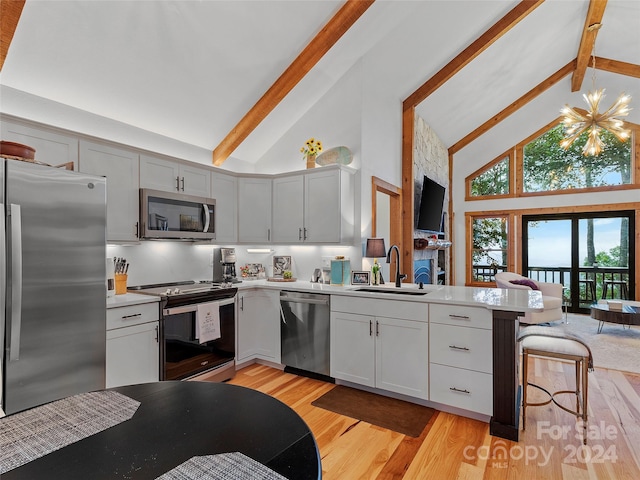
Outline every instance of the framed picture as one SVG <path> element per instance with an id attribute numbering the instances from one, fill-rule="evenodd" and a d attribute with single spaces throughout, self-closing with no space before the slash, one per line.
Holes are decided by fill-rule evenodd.
<path id="1" fill-rule="evenodd" d="M 370 272 L 366 271 L 351 271 L 351 284 L 356 285 L 370 285 Z"/>
<path id="2" fill-rule="evenodd" d="M 289 272 L 292 268 L 291 256 L 273 256 L 273 277 L 278 278 L 282 278 L 284 271 L 289 270 Z"/>

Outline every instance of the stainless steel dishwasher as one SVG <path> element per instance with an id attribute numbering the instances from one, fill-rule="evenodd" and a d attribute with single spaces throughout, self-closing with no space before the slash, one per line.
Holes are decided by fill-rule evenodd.
<path id="1" fill-rule="evenodd" d="M 281 361 L 286 366 L 326 376 L 330 376 L 330 295 L 285 291 L 281 291 L 280 297 L 281 317 Z"/>

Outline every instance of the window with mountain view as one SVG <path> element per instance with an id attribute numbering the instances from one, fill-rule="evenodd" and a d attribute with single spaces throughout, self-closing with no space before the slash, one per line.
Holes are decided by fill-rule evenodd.
<path id="1" fill-rule="evenodd" d="M 631 155 L 633 140 L 621 142 L 613 135 L 604 130 L 601 134 L 606 147 L 600 155 L 594 156 L 583 156 L 582 150 L 587 138 L 585 133 L 566 151 L 559 145 L 563 137 L 563 126 L 558 125 L 525 145 L 523 151 L 523 192 L 539 192 L 623 185 L 632 183 Z"/>

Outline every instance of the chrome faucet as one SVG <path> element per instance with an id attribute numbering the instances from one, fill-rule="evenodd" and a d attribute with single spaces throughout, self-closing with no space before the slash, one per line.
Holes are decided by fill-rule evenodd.
<path id="1" fill-rule="evenodd" d="M 396 256 L 396 265 L 395 282 L 395 286 L 400 289 L 401 284 L 401 280 L 407 278 L 407 274 L 400 274 L 400 255 L 399 248 L 394 244 L 389 248 L 386 259 L 386 263 L 391 263 L 391 253 L 395 248 Z"/>

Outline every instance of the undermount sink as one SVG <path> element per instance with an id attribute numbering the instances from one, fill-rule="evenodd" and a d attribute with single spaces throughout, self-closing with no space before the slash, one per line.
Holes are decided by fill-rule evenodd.
<path id="1" fill-rule="evenodd" d="M 395 289 L 389 288 L 380 288 L 362 287 L 354 289 L 354 291 L 374 293 L 382 293 L 386 294 L 388 293 L 392 294 L 411 295 L 424 295 L 430 292 L 427 290 L 400 288 Z"/>

